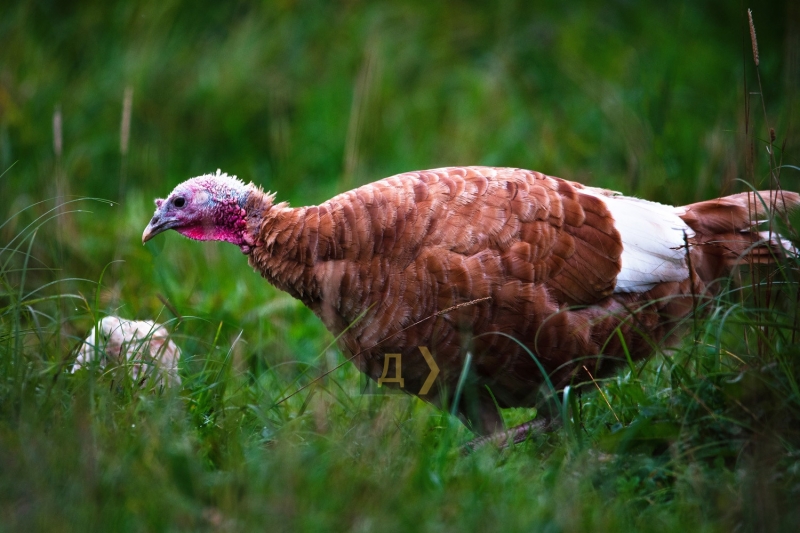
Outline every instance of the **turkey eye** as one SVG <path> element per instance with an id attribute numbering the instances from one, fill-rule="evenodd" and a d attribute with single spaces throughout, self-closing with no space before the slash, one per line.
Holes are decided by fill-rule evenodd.
<path id="1" fill-rule="evenodd" d="M 181 197 L 178 197 L 173 200 L 173 204 L 178 208 L 182 208 L 184 207 L 186 202 L 185 198 Z"/>

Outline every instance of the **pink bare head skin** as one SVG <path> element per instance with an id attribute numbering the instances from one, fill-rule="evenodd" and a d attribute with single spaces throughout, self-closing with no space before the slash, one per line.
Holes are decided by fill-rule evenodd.
<path id="1" fill-rule="evenodd" d="M 252 243 L 247 232 L 247 214 L 245 208 L 247 200 L 252 190 L 252 185 L 246 185 L 235 177 L 222 173 L 218 170 L 216 174 L 208 174 L 190 179 L 178 185 L 166 199 L 157 199 L 155 213 L 142 234 L 143 244 L 160 233 L 172 229 L 193 240 L 204 241 L 212 240 L 229 242 L 237 245 L 245 253 L 249 252 Z"/>

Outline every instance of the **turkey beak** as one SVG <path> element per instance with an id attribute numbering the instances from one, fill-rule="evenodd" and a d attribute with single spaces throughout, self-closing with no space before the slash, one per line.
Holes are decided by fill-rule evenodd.
<path id="1" fill-rule="evenodd" d="M 157 210 L 153 217 L 144 230 L 142 237 L 142 243 L 144 244 L 157 235 L 177 225 L 176 220 L 162 216 L 161 212 Z"/>
<path id="2" fill-rule="evenodd" d="M 161 231 L 155 228 L 151 221 L 146 227 L 142 235 L 142 244 L 144 244 L 151 239 Z"/>
<path id="3" fill-rule="evenodd" d="M 142 244 L 144 244 L 158 234 L 164 231 L 167 228 L 159 228 L 157 222 L 157 214 L 146 227 L 142 235 Z"/>

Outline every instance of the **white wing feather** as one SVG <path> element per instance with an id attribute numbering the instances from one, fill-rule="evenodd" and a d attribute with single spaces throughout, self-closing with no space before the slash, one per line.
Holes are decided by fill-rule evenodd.
<path id="1" fill-rule="evenodd" d="M 644 292 L 661 282 L 682 281 L 688 278 L 689 274 L 686 258 L 684 234 L 690 239 L 695 234 L 678 215 L 680 208 L 620 195 L 613 195 L 606 190 L 587 188 L 582 191 L 592 195 L 603 201 L 611 213 L 621 237 L 623 248 L 621 260 L 622 266 L 616 281 L 615 293 Z"/>

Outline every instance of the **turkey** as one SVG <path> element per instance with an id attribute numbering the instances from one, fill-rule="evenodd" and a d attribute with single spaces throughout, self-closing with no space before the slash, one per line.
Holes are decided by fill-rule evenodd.
<path id="1" fill-rule="evenodd" d="M 440 407 L 450 405 L 466 361 L 470 361 L 468 385 L 455 406 L 462 420 L 479 434 L 487 435 L 504 430 L 498 407 L 534 406 L 540 400 L 545 371 L 556 389 L 609 374 L 626 355 L 638 360 L 653 352 L 653 345 L 675 339 L 679 321 L 690 315 L 700 296 L 713 294 L 717 281 L 739 263 L 769 263 L 793 249 L 776 235 L 757 231 L 757 223 L 774 215 L 783 216 L 800 203 L 798 194 L 785 191 L 738 194 L 676 208 L 518 168 L 452 167 L 396 175 L 343 193 L 317 206 L 293 208 L 275 201 L 275 195 L 220 172 L 193 178 L 177 186 L 166 199 L 156 199 L 156 212 L 142 234 L 143 243 L 170 228 L 195 241 L 222 240 L 239 246 L 253 268 L 276 287 L 308 305 L 351 356 L 360 371 L 376 381 L 399 370 L 388 359 L 401 362 L 402 381 L 387 382 Z M 441 370 L 432 386 L 424 389 L 431 371 L 423 347 Z M 510 432 L 518 441 L 532 426 L 528 423 Z"/>
<path id="2" fill-rule="evenodd" d="M 132 380 L 142 386 L 148 382 L 158 388 L 166 386 L 179 386 L 181 381 L 178 371 L 178 361 L 181 356 L 181 351 L 171 339 L 165 327 L 150 320 L 136 321 L 111 315 L 103 318 L 91 330 L 88 336 L 80 347 L 72 369 L 73 374 L 82 368 L 91 366 L 92 361 L 99 355 L 98 367 L 104 368 L 108 362 L 117 365 L 128 364 Z"/>

